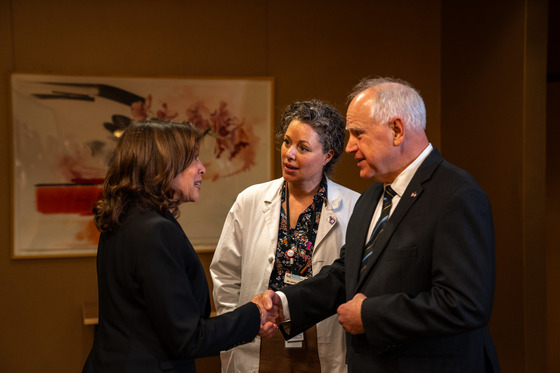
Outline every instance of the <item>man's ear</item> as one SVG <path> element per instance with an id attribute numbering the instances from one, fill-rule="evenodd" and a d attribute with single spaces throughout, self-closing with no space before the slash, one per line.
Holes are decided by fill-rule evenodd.
<path id="1" fill-rule="evenodd" d="M 398 117 L 394 117 L 391 121 L 389 125 L 391 130 L 393 131 L 393 144 L 394 146 L 398 146 L 404 141 L 405 131 L 404 125 L 402 119 Z"/>

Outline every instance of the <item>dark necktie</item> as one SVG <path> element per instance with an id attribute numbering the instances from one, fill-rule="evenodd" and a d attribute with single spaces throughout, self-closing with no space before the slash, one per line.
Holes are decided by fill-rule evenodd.
<path id="1" fill-rule="evenodd" d="M 385 224 L 389 218 L 389 214 L 391 209 L 392 203 L 392 199 L 396 193 L 388 184 L 385 189 L 383 197 L 383 202 L 382 211 L 380 216 L 374 228 L 370 238 L 364 249 L 363 257 L 362 261 L 361 270 L 362 272 L 367 266 L 367 264 L 373 252 L 373 248 L 379 236 L 383 230 Z"/>

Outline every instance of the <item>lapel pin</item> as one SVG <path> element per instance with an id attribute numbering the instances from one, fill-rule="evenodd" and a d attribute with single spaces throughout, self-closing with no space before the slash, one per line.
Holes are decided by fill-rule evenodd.
<path id="1" fill-rule="evenodd" d="M 417 197 L 417 192 L 412 192 L 410 196 L 410 197 L 414 198 Z"/>
<path id="2" fill-rule="evenodd" d="M 332 226 L 336 221 L 335 218 L 332 216 L 330 216 L 329 218 L 329 222 Z"/>

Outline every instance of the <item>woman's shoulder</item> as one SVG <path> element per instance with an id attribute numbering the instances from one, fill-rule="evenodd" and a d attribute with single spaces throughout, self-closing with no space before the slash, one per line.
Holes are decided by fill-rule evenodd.
<path id="1" fill-rule="evenodd" d="M 142 210 L 138 208 L 133 208 L 126 214 L 126 218 L 124 220 L 125 223 L 136 222 L 136 223 L 143 222 L 157 221 L 161 220 L 165 220 L 162 214 L 154 209 Z"/>
<path id="2" fill-rule="evenodd" d="M 269 200 L 279 193 L 283 182 L 283 178 L 280 178 L 269 181 L 252 185 L 240 192 L 237 198 L 238 201 L 247 200 L 259 199 L 260 200 Z"/>
<path id="3" fill-rule="evenodd" d="M 175 231 L 178 227 L 178 224 L 171 213 L 163 213 L 152 209 L 153 210 L 141 211 L 135 210 L 130 212 L 122 224 L 122 228 L 127 230 L 129 229 L 136 232 L 136 234 L 140 235 L 159 230 Z"/>
<path id="4" fill-rule="evenodd" d="M 342 198 L 348 198 L 355 199 L 359 198 L 360 195 L 361 194 L 349 188 L 335 182 L 329 179 L 327 179 L 328 191 L 330 194 L 332 190 L 335 194 L 340 194 Z"/>
<path id="5" fill-rule="evenodd" d="M 260 192 L 272 189 L 277 189 L 282 185 L 283 179 L 284 178 L 280 178 L 276 179 L 260 183 L 254 184 L 244 189 L 241 193 L 244 193 L 248 194 L 258 192 L 256 191 Z"/>
<path id="6" fill-rule="evenodd" d="M 133 241 L 141 248 L 165 247 L 180 243 L 182 244 L 188 240 L 182 228 L 172 214 L 167 211 L 163 213 L 155 210 L 140 212 L 131 215 L 124 232 L 126 237 Z"/>

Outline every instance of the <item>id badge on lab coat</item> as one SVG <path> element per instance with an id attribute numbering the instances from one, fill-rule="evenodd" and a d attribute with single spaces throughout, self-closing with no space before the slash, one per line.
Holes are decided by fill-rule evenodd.
<path id="1" fill-rule="evenodd" d="M 306 277 L 305 277 L 290 273 L 286 273 L 284 279 L 284 283 L 286 283 L 288 285 L 293 285 L 298 283 L 308 278 Z"/>
<path id="2" fill-rule="evenodd" d="M 285 348 L 303 348 L 304 338 L 304 333 L 301 333 L 286 341 L 285 342 Z M 305 277 L 290 273 L 286 273 L 284 278 L 284 282 L 288 285 L 293 285 L 298 283 L 306 279 L 308 277 Z"/>

